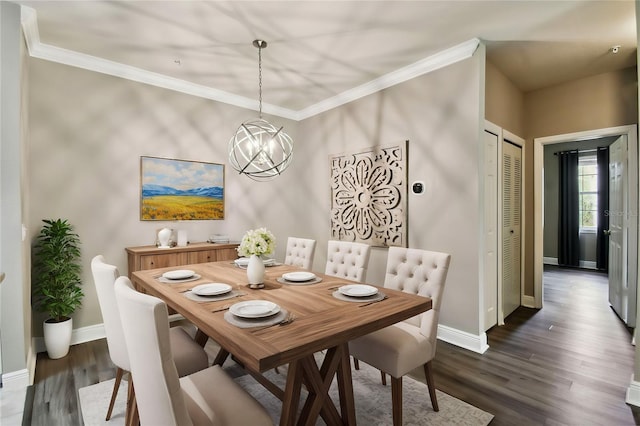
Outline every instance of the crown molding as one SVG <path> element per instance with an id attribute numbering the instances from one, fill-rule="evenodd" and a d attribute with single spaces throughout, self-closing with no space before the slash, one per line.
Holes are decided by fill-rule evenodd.
<path id="1" fill-rule="evenodd" d="M 252 110 L 258 111 L 259 107 L 256 100 L 234 94 L 217 89 L 193 83 L 102 58 L 42 43 L 39 36 L 36 10 L 22 5 L 22 26 L 29 54 L 32 57 L 130 80 L 163 88 Z M 263 112 L 297 121 L 297 112 L 292 110 L 269 104 L 263 103 Z"/>
<path id="2" fill-rule="evenodd" d="M 479 39 L 475 38 L 425 58 L 410 65 L 384 75 L 367 83 L 348 90 L 337 95 L 298 111 L 298 119 L 302 120 L 342 105 L 349 103 L 358 99 L 433 71 L 447 66 L 470 57 L 474 54 L 480 43 Z"/>
<path id="3" fill-rule="evenodd" d="M 22 26 L 29 54 L 32 57 L 151 85 L 255 111 L 259 110 L 256 100 L 234 94 L 221 90 L 201 85 L 98 57 L 46 44 L 41 42 L 37 22 L 37 12 L 32 8 L 21 5 L 22 19 Z M 481 42 L 475 38 L 428 57 L 366 83 L 298 111 L 266 103 L 262 107 L 264 113 L 296 121 L 305 119 L 414 78 L 471 57 Z"/>

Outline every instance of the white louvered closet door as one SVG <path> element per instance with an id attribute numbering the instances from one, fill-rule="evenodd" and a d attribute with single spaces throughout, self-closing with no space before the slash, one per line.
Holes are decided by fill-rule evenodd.
<path id="1" fill-rule="evenodd" d="M 502 148 L 502 197 L 503 201 L 502 234 L 502 302 L 504 319 L 521 304 L 521 219 L 522 175 L 522 151 L 520 147 L 505 141 Z"/>

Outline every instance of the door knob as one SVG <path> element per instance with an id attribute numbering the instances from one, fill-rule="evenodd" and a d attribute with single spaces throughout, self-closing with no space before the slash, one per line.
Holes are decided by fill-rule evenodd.
<path id="1" fill-rule="evenodd" d="M 611 235 L 611 231 L 608 229 L 604 229 L 606 230 L 603 230 L 604 235 Z"/>

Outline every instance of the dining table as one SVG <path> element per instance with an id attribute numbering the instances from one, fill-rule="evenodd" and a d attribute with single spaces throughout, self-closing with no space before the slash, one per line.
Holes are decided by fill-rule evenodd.
<path id="1" fill-rule="evenodd" d="M 329 425 L 356 425 L 356 414 L 348 342 L 353 339 L 402 321 L 431 309 L 431 299 L 387 288 L 367 285 L 320 273 L 306 271 L 294 266 L 273 262 L 265 268 L 264 288 L 249 289 L 246 270 L 237 263 L 229 260 L 137 271 L 132 274 L 132 281 L 137 290 L 160 298 L 171 308 L 195 325 L 202 345 L 211 337 L 221 348 L 213 363 L 222 365 L 229 355 L 251 375 L 282 401 L 280 425 L 315 425 L 319 416 Z M 287 370 L 284 389 L 277 386 L 262 373 L 285 365 Z M 337 381 L 339 404 L 334 404 L 328 393 L 333 379 Z M 274 307 L 272 311 L 254 318 L 243 313 L 260 312 L 263 306 Z M 203 294 L 199 289 L 231 289 L 219 295 L 216 291 Z M 186 273 L 185 279 L 175 279 L 174 273 Z M 370 292 L 359 294 L 361 290 L 375 288 Z M 321 355 L 318 363 L 314 355 Z"/>

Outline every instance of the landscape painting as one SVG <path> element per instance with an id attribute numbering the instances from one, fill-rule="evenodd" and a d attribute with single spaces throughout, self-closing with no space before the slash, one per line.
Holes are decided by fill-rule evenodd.
<path id="1" fill-rule="evenodd" d="M 211 220 L 224 219 L 224 165 L 221 164 L 141 156 L 141 188 L 140 219 L 153 221 L 164 220 Z"/>

